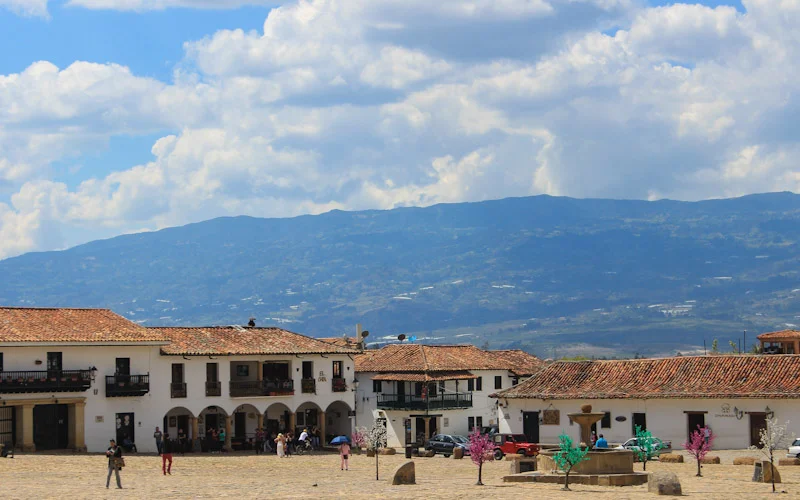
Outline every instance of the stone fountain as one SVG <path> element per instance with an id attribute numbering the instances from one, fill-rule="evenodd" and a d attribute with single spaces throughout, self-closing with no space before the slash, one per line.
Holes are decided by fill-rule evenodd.
<path id="1" fill-rule="evenodd" d="M 647 482 L 647 474 L 642 472 L 633 472 L 634 459 L 632 451 L 617 449 L 596 449 L 588 452 L 587 459 L 574 467 L 570 475 L 570 483 L 576 483 L 606 486 L 623 486 L 643 484 Z M 543 444 L 542 449 L 537 458 L 537 471 L 514 474 L 502 477 L 505 482 L 533 482 L 564 483 L 564 474 L 558 471 L 553 455 L 558 451 L 558 447 L 554 446 L 547 450 Z M 581 447 L 586 447 L 591 441 L 591 426 L 602 419 L 605 414 L 601 412 L 593 413 L 591 405 L 583 405 L 580 412 L 568 413 L 568 417 L 580 426 L 581 434 Z"/>

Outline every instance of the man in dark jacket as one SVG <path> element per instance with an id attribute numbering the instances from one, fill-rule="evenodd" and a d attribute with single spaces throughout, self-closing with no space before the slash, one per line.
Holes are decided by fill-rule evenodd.
<path id="1" fill-rule="evenodd" d="M 112 473 L 114 473 L 116 477 L 117 488 L 122 489 L 119 471 L 120 469 L 117 459 L 121 459 L 122 455 L 122 451 L 121 447 L 117 446 L 116 442 L 112 439 L 106 453 L 108 461 L 108 472 L 106 488 L 109 488 Z"/>
<path id="2" fill-rule="evenodd" d="M 170 439 L 168 432 L 164 437 L 162 444 L 161 456 L 162 458 L 162 469 L 163 475 L 171 474 L 171 467 L 173 460 L 173 449 L 175 445 L 174 441 Z"/>

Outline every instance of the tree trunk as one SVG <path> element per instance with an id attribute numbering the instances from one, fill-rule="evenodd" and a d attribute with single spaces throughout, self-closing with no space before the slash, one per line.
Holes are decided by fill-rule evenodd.
<path id="1" fill-rule="evenodd" d="M 643 461 L 643 471 L 646 471 L 646 465 L 647 461 L 646 457 Z"/>
<path id="2" fill-rule="evenodd" d="M 696 457 L 697 465 L 697 472 L 696 477 L 702 477 L 701 470 L 701 459 L 698 457 Z"/>
<path id="3" fill-rule="evenodd" d="M 567 490 L 568 491 L 570 490 L 569 485 L 569 475 L 572 467 L 571 467 L 565 471 L 565 484 L 563 490 Z"/>
<path id="4" fill-rule="evenodd" d="M 476 485 L 483 485 L 482 480 L 482 463 L 483 462 L 479 463 L 479 476 Z"/>
<path id="5" fill-rule="evenodd" d="M 375 451 L 376 469 L 376 481 L 379 480 L 379 473 L 378 454 L 378 450 L 376 447 Z"/>

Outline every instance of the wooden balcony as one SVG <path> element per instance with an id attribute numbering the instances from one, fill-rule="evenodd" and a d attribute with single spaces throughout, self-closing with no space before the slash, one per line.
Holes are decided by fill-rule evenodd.
<path id="1" fill-rule="evenodd" d="M 25 393 L 48 392 L 79 392 L 88 390 L 91 386 L 92 378 L 92 370 L 51 370 L 47 371 L 0 371 L 0 393 Z"/>
<path id="2" fill-rule="evenodd" d="M 316 380 L 312 378 L 308 379 L 301 379 L 301 392 L 305 394 L 316 394 Z"/>
<path id="3" fill-rule="evenodd" d="M 205 395 L 208 397 L 217 397 L 221 396 L 221 382 L 211 382 L 207 381 L 205 384 Z"/>
<path id="4" fill-rule="evenodd" d="M 378 398 L 377 405 L 379 409 L 400 410 L 415 410 L 415 411 L 469 408 L 473 407 L 472 398 L 472 393 L 452 393 L 426 397 L 411 395 L 383 394 L 378 394 Z"/>
<path id="5" fill-rule="evenodd" d="M 187 383 L 171 383 L 170 388 L 171 398 L 187 398 Z"/>
<path id="6" fill-rule="evenodd" d="M 342 378 L 332 378 L 332 392 L 345 392 L 347 389 L 346 379 Z"/>
<path id="7" fill-rule="evenodd" d="M 254 397 L 277 396 L 294 395 L 293 380 L 263 380 L 261 381 L 255 380 L 253 381 L 231 381 L 229 387 L 229 392 L 231 397 Z"/>
<path id="8" fill-rule="evenodd" d="M 106 397 L 128 397 L 141 396 L 149 392 L 149 374 L 143 375 L 122 375 L 106 376 Z"/>

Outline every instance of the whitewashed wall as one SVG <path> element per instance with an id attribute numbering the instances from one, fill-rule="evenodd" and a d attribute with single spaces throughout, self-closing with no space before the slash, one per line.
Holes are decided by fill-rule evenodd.
<path id="1" fill-rule="evenodd" d="M 800 436 L 800 400 L 730 399 L 621 400 L 594 400 L 550 401 L 514 399 L 501 400 L 500 417 L 500 432 L 523 433 L 522 411 L 560 410 L 560 425 L 540 425 L 540 443 L 558 443 L 558 435 L 564 431 L 576 440 L 580 439 L 580 427 L 576 424 L 570 425 L 567 413 L 579 412 L 582 405 L 591 404 L 594 412 L 611 411 L 611 428 L 602 428 L 598 422 L 598 433 L 602 433 L 611 444 L 619 444 L 632 436 L 632 413 L 645 413 L 647 428 L 655 436 L 664 440 L 671 440 L 674 449 L 680 449 L 688 434 L 688 417 L 686 411 L 706 411 L 705 421 L 717 436 L 715 444 L 715 449 L 744 449 L 750 446 L 750 417 L 745 413 L 740 420 L 733 413 L 734 408 L 748 412 L 763 412 L 768 405 L 780 422 L 790 421 L 789 429 Z M 626 417 L 624 422 L 617 421 L 616 417 Z"/>

